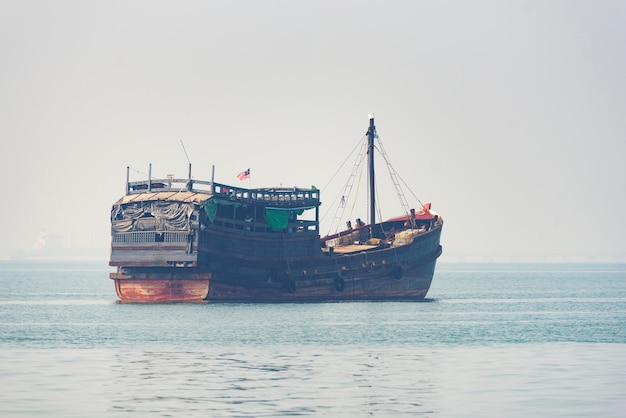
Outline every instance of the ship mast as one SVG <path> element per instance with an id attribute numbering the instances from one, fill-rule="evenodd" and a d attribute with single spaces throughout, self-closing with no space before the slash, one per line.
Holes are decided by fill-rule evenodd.
<path id="1" fill-rule="evenodd" d="M 368 151 L 369 185 L 370 207 L 370 224 L 373 229 L 375 222 L 375 184 L 374 161 L 374 142 L 376 134 L 374 122 L 374 114 L 370 112 L 369 117 L 369 128 L 367 133 L 368 137 Z"/>

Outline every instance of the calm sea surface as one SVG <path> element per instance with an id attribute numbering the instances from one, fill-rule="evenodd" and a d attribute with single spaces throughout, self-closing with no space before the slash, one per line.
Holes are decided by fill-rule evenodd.
<path id="1" fill-rule="evenodd" d="M 118 304 L 106 263 L 0 261 L 0 417 L 87 417 L 138 416 L 267 417 L 287 416 L 565 417 L 626 417 L 626 264 L 439 264 L 428 299 L 423 302 L 371 302 L 298 304 Z"/>

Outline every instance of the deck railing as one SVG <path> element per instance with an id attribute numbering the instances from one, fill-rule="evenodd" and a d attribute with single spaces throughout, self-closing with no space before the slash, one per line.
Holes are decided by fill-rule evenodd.
<path id="1" fill-rule="evenodd" d="M 267 188 L 251 189 L 236 187 L 224 184 L 207 181 L 183 179 L 168 178 L 166 179 L 157 179 L 137 181 L 131 182 L 127 180 L 126 191 L 127 194 L 136 194 L 148 192 L 176 191 L 188 191 L 211 194 L 217 197 L 221 196 L 226 199 L 233 201 L 240 201 L 244 203 L 267 202 L 271 203 L 274 202 L 279 205 L 296 206 L 308 205 L 315 206 L 319 206 L 320 196 L 320 191 L 314 188 L 310 189 L 298 188 Z"/>
<path id="2" fill-rule="evenodd" d="M 175 243 L 187 242 L 189 238 L 189 232 L 180 232 L 166 231 L 160 232 L 143 231 L 139 232 L 132 232 L 116 233 L 112 234 L 112 243 L 117 244 L 125 244 L 148 243 L 158 242 Z"/>

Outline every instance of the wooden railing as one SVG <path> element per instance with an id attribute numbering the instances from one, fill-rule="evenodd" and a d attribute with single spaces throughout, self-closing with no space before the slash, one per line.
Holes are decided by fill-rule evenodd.
<path id="1" fill-rule="evenodd" d="M 117 244 L 126 244 L 149 243 L 157 242 L 174 243 L 187 242 L 189 239 L 189 231 L 182 232 L 166 231 L 159 232 L 151 231 L 142 231 L 140 232 L 132 232 L 116 233 L 112 234 L 112 243 Z"/>
<path id="2" fill-rule="evenodd" d="M 280 206 L 318 206 L 320 201 L 320 191 L 316 189 L 292 188 L 270 188 L 248 189 L 208 181 L 170 178 L 127 182 L 126 194 L 136 194 L 148 192 L 171 191 L 188 191 L 211 194 L 217 197 L 221 197 L 226 200 L 237 201 L 244 203 L 275 203 Z"/>

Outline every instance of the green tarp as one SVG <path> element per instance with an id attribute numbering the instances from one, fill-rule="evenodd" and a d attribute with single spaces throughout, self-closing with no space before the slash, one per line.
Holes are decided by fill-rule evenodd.
<path id="1" fill-rule="evenodd" d="M 302 215 L 305 210 L 314 208 L 312 205 L 311 207 L 297 208 L 279 208 L 265 207 L 265 216 L 268 224 L 273 231 L 283 231 L 287 228 L 290 217 L 294 215 Z M 243 206 L 239 203 L 224 200 L 212 198 L 203 203 L 203 207 L 211 223 L 214 222 L 218 209 L 218 205 L 233 206 L 238 207 Z"/>
<path id="2" fill-rule="evenodd" d="M 217 212 L 218 205 L 228 205 L 238 207 L 242 204 L 219 199 L 209 199 L 203 203 L 203 207 L 210 221 L 213 222 L 216 216 Z"/>
<path id="3" fill-rule="evenodd" d="M 288 209 L 265 207 L 265 214 L 267 222 L 273 231 L 282 231 L 286 229 L 289 221 L 289 218 L 293 215 L 301 215 L 306 210 L 314 207 L 309 207 L 293 209 Z"/>

